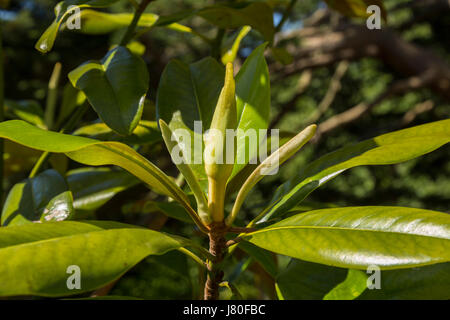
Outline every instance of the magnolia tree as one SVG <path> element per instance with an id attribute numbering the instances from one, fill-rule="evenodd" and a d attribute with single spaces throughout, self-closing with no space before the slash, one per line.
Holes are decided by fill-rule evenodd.
<path id="1" fill-rule="evenodd" d="M 302 298 L 310 288 L 321 288 L 320 298 L 334 299 L 402 297 L 424 298 L 431 289 L 435 297 L 448 298 L 448 263 L 450 259 L 450 216 L 446 213 L 414 208 L 391 206 L 336 207 L 305 211 L 298 206 L 313 191 L 348 169 L 365 165 L 391 165 L 424 155 L 445 145 L 450 139 L 450 120 L 443 120 L 384 134 L 343 147 L 298 168 L 297 174 L 273 189 L 273 195 L 267 206 L 250 218 L 241 209 L 252 189 L 264 176 L 277 174 L 280 167 L 315 136 L 317 126 L 312 124 L 293 134 L 283 136 L 275 127 L 268 131 L 271 105 L 269 70 L 265 56 L 268 51 L 276 52 L 280 60 L 289 53 L 275 46 L 273 38 L 285 20 L 274 26 L 271 5 L 263 1 L 227 3 L 162 17 L 146 11 L 150 0 L 130 1 L 135 7 L 134 13 L 110 13 L 93 9 L 109 7 L 119 0 L 65 1 L 56 4 L 54 21 L 42 35 L 34 47 L 43 53 L 50 52 L 61 29 L 103 34 L 125 27 L 122 39 L 99 60 L 87 61 L 67 74 L 74 93 L 69 108 L 61 109 L 55 119 L 51 102 L 42 123 L 22 119 L 0 122 L 0 136 L 17 144 L 43 152 L 26 179 L 14 185 L 7 195 L 1 215 L 0 244 L 0 296 L 32 296 L 55 297 L 89 294 L 114 283 L 131 268 L 150 255 L 162 255 L 174 250 L 181 252 L 198 265 L 201 297 L 209 300 L 218 299 L 221 291 L 229 290 L 233 298 L 242 297 L 231 274 L 224 272 L 237 253 L 249 256 L 274 278 L 278 299 Z M 133 45 L 132 40 L 156 28 L 169 29 L 192 34 L 210 45 L 212 55 L 190 64 L 177 60 L 168 61 L 160 79 L 156 96 L 156 121 L 141 120 L 152 73 Z M 189 237 L 182 232 L 163 232 L 121 222 L 89 220 L 79 214 L 82 209 L 95 210 L 117 193 L 141 182 L 159 196 L 156 205 L 168 216 L 181 221 L 202 236 Z M 386 19 L 386 12 L 381 1 L 326 1 L 331 7 L 347 15 L 369 17 L 371 29 L 376 29 L 377 14 Z M 180 174 L 176 179 L 139 153 L 151 143 L 165 146 Z M 242 39 L 253 28 L 265 40 L 255 47 L 240 66 L 234 62 Z M 217 38 L 211 39 L 180 23 L 185 18 L 199 15 L 217 28 Z M 47 167 L 53 154 L 65 154 L 70 160 L 87 166 L 66 172 Z M 80 127 L 80 121 L 91 106 L 101 122 Z M 274 254 L 292 258 L 288 267 L 279 273 Z M 222 43 L 225 30 L 240 29 L 229 47 Z M 287 4 L 287 13 L 296 2 L 292 1 Z M 113 170 L 114 165 L 125 170 Z"/>

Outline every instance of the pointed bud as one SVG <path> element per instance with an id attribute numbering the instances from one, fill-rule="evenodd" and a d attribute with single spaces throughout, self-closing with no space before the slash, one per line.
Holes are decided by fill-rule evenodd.
<path id="1" fill-rule="evenodd" d="M 224 85 L 221 91 L 213 117 L 210 128 L 204 137 L 205 143 L 204 157 L 205 163 L 205 170 L 208 177 L 209 186 L 208 201 L 209 209 L 214 221 L 219 221 L 223 220 L 223 211 L 226 183 L 231 174 L 233 169 L 236 150 L 236 139 L 234 134 L 229 138 L 227 134 L 227 130 L 235 130 L 237 126 L 237 116 L 235 92 L 235 82 L 233 74 L 233 67 L 232 63 L 227 63 Z"/>

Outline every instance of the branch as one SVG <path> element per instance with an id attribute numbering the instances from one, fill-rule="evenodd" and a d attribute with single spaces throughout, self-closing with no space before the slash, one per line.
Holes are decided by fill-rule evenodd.
<path id="1" fill-rule="evenodd" d="M 341 88 L 341 81 L 343 77 L 348 69 L 349 62 L 345 60 L 339 63 L 333 76 L 330 82 L 327 92 L 322 100 L 319 104 L 315 113 L 306 121 L 306 125 L 312 124 L 316 122 L 329 108 L 333 102 L 337 93 L 338 93 Z"/>
<path id="2" fill-rule="evenodd" d="M 282 109 L 271 122 L 269 128 L 271 129 L 277 126 L 278 124 L 286 114 L 294 110 L 296 105 L 296 102 L 301 95 L 305 92 L 308 87 L 310 83 L 312 78 L 312 74 L 311 70 L 305 70 L 301 75 L 298 81 L 297 93 L 285 104 Z"/>
<path id="3" fill-rule="evenodd" d="M 401 121 L 400 122 L 399 127 L 405 127 L 407 126 L 414 121 L 417 116 L 421 114 L 429 111 L 433 109 L 434 105 L 433 101 L 429 100 L 420 103 L 414 106 L 412 109 L 405 113 Z"/>
<path id="4" fill-rule="evenodd" d="M 388 89 L 381 93 L 375 100 L 368 104 L 362 103 L 346 111 L 336 115 L 320 124 L 317 131 L 314 141 L 317 142 L 322 135 L 352 122 L 358 119 L 367 113 L 373 108 L 387 98 L 396 95 L 427 86 L 434 76 L 433 71 L 425 74 L 420 77 L 413 77 L 406 79 L 397 81 L 388 87 Z"/>

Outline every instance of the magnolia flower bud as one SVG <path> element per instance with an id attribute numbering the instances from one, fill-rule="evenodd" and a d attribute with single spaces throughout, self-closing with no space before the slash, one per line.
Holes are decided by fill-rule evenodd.
<path id="1" fill-rule="evenodd" d="M 231 174 L 233 169 L 236 150 L 235 134 L 231 135 L 227 134 L 227 129 L 235 131 L 237 124 L 237 115 L 235 93 L 235 83 L 233 75 L 233 68 L 232 63 L 228 63 L 226 67 L 225 82 L 220 94 L 210 127 L 204 138 L 205 146 L 204 154 L 205 168 L 209 183 L 209 202 L 210 211 L 214 221 L 219 221 L 223 220 L 223 205 L 226 183 Z"/>

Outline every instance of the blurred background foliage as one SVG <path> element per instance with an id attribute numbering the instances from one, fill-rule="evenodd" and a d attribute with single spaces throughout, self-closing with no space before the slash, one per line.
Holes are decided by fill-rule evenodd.
<path id="1" fill-rule="evenodd" d="M 87 60 L 101 58 L 112 44 L 116 44 L 125 30 L 121 29 L 106 35 L 88 35 L 64 30 L 58 37 L 54 49 L 45 56 L 33 48 L 35 43 L 54 18 L 53 9 L 58 1 L 44 0 L 11 0 L 5 9 L 0 10 L 0 19 L 3 25 L 3 40 L 5 59 L 5 97 L 13 103 L 38 105 L 37 109 L 41 111 L 46 104 L 48 82 L 55 64 L 61 61 L 62 67 L 57 100 L 61 105 L 68 72 Z M 423 208 L 449 212 L 450 186 L 449 148 L 442 148 L 432 153 L 398 165 L 362 167 L 353 169 L 339 176 L 313 193 L 298 210 L 328 206 L 387 205 Z M 272 118 L 277 120 L 276 127 L 283 131 L 298 131 L 313 118 L 318 124 L 362 102 L 371 102 L 388 87 L 391 81 L 405 77 L 376 57 L 364 57 L 345 64 L 333 100 L 319 115 L 317 111 L 328 91 L 340 62 L 305 70 L 286 76 L 276 73 L 280 68 L 271 73 L 272 103 Z M 266 177 L 255 189 L 243 206 L 247 221 L 270 200 L 277 186 L 297 172 L 299 167 L 333 150 L 390 131 L 450 117 L 450 100 L 426 87 L 385 99 L 357 120 L 323 135 L 313 143 L 309 144 L 275 176 Z M 109 289 L 111 294 L 156 299 L 192 298 L 198 291 L 199 283 L 193 280 L 198 278 L 197 266 L 180 253 L 174 252 L 162 256 L 145 259 Z M 155 28 L 141 36 L 135 45 L 141 49 L 150 74 L 150 88 L 143 120 L 155 120 L 154 102 L 160 75 L 170 59 L 177 58 L 187 62 L 193 62 L 211 54 L 209 46 L 197 36 L 163 28 Z M 167 211 L 150 204 L 158 197 L 141 185 L 132 184 L 130 188 L 119 193 L 96 210 L 80 212 L 79 218 L 113 219 L 195 237 L 199 235 L 190 227 L 166 216 Z M 386 0 L 385 5 L 389 15 L 388 26 L 395 30 L 404 40 L 433 52 L 448 65 L 450 61 L 450 11 L 420 18 L 421 13 L 408 5 L 391 10 L 408 1 Z M 227 277 L 232 279 L 245 298 L 275 298 L 273 275 L 255 262 L 255 257 L 249 258 L 238 253 L 226 270 Z M 14 184 L 26 177 L 39 153 L 6 141 L 4 190 L 8 190 Z M 304 28 L 306 19 L 327 6 L 322 1 L 302 0 L 297 2 L 280 31 L 281 35 Z M 146 10 L 162 16 L 214 4 L 222 1 L 181 0 L 153 1 Z M 139 151 L 175 177 L 177 173 L 161 143 L 140 146 Z M 199 16 L 183 19 L 183 24 L 210 38 L 214 38 L 218 30 Z M 237 66 L 263 39 L 259 33 L 253 30 L 243 39 L 236 62 Z M 274 8 L 274 24 L 278 24 L 289 1 L 267 1 Z M 63 171 L 80 166 L 55 156 L 50 165 Z M 114 12 L 133 11 L 129 1 L 120 1 L 104 11 Z M 97 115 L 91 110 L 83 119 L 84 125 L 97 122 Z M 279 270 L 283 269 L 289 260 L 284 257 L 276 257 Z M 239 30 L 228 30 L 225 36 L 225 42 L 235 36 Z M 271 52 L 267 56 L 270 66 L 277 65 Z M 298 95 L 302 77 L 308 83 Z M 331 22 L 337 19 L 347 19 L 333 12 Z M 280 46 L 289 49 L 290 44 L 280 40 Z M 222 293 L 225 297 L 231 294 L 225 288 Z M 363 24 L 363 20 L 355 19 L 354 23 Z"/>

